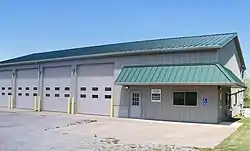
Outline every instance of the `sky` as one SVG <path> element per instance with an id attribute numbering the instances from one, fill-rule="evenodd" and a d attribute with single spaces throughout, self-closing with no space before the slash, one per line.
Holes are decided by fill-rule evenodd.
<path id="1" fill-rule="evenodd" d="M 250 1 L 246 0 L 186 0 L 90 0 L 43 0 L 39 1 L 29 0 L 0 0 L 0 60 L 8 59 L 32 53 L 87 46 L 139 40 L 195 35 L 219 33 L 234 32 L 238 33 L 240 42 L 247 68 L 250 68 Z"/>

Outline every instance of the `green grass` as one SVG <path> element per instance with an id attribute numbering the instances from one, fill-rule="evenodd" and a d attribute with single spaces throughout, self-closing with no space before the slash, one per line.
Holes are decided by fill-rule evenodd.
<path id="1" fill-rule="evenodd" d="M 245 103 L 244 101 L 244 107 L 246 108 L 250 108 L 250 101 L 246 101 Z"/>
<path id="2" fill-rule="evenodd" d="M 227 138 L 214 149 L 199 149 L 202 151 L 250 151 L 250 118 L 243 118 L 239 121 L 244 124 L 243 125 L 231 135 Z"/>

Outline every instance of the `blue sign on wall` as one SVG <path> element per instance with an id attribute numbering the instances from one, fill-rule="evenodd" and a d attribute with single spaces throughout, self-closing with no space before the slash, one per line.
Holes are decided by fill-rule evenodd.
<path id="1" fill-rule="evenodd" d="M 207 106 L 208 102 L 207 98 L 203 98 L 203 106 Z"/>

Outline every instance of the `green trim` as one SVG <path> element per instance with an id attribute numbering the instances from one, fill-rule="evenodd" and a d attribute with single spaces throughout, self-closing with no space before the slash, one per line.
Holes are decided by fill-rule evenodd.
<path id="1" fill-rule="evenodd" d="M 127 85 L 151 85 L 155 84 L 159 85 L 165 84 L 186 85 L 190 84 L 191 85 L 225 85 L 238 87 L 237 86 L 245 87 L 244 83 L 235 75 L 228 69 L 223 66 L 219 64 L 180 64 L 178 65 L 158 65 L 140 66 L 136 66 L 124 67 L 117 78 L 114 84 Z"/>

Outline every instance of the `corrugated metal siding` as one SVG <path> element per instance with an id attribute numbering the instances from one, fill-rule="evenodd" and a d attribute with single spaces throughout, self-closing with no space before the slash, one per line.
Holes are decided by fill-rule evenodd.
<path id="1" fill-rule="evenodd" d="M 174 64 L 179 64 L 202 63 L 206 63 L 217 62 L 217 49 L 212 51 L 183 52 L 175 53 L 162 54 L 154 55 L 150 55 L 132 56 L 120 57 L 109 60 L 107 59 L 99 59 L 85 60 L 85 62 L 91 63 L 102 60 L 102 62 L 114 60 L 115 64 L 114 77 L 116 79 L 120 73 L 123 67 L 127 66 L 142 65 L 160 65 L 165 64 L 163 65 Z M 115 116 L 120 117 L 127 117 L 128 115 L 129 96 L 124 92 L 126 92 L 121 85 L 114 85 L 114 90 Z"/>
<path id="2" fill-rule="evenodd" d="M 234 41 L 229 42 L 226 46 L 219 50 L 218 51 L 218 62 L 224 66 L 229 69 L 240 79 L 242 79 L 241 75 L 241 71 L 240 67 L 241 65 L 239 56 L 237 52 Z M 235 95 L 232 95 L 231 98 L 233 112 L 232 113 L 233 116 L 238 115 L 240 112 L 240 104 L 243 104 L 243 93 L 238 93 L 236 98 Z M 231 93 L 235 93 L 243 89 L 236 88 L 232 88 L 231 91 Z"/>
<path id="3" fill-rule="evenodd" d="M 218 90 L 216 86 L 132 86 L 129 88 L 132 92 L 136 90 L 141 92 L 142 96 L 141 95 L 142 105 L 142 118 L 149 119 L 167 120 L 176 121 L 200 122 L 209 123 L 218 123 Z M 176 106 L 173 105 L 173 100 L 172 95 L 174 91 L 198 91 L 198 107 Z M 151 102 L 150 96 L 151 92 L 151 88 L 162 88 L 162 102 L 156 103 Z M 207 106 L 202 106 L 202 98 L 207 96 L 208 102 Z"/>
<path id="4" fill-rule="evenodd" d="M 131 67 L 125 67 L 117 78 L 116 81 L 117 84 L 128 83 L 144 83 L 142 84 L 149 83 L 219 83 L 242 83 L 231 71 L 225 68 L 218 64 L 202 65 L 194 65 L 190 64 L 192 65 L 180 65 L 158 66 L 153 66 Z"/>
<path id="5" fill-rule="evenodd" d="M 9 92 L 11 94 L 13 89 L 12 84 L 12 72 L 11 70 L 9 71 L 0 71 L 0 107 L 8 107 L 8 100 L 9 94 L 8 96 Z M 10 87 L 10 91 L 9 89 Z"/>

